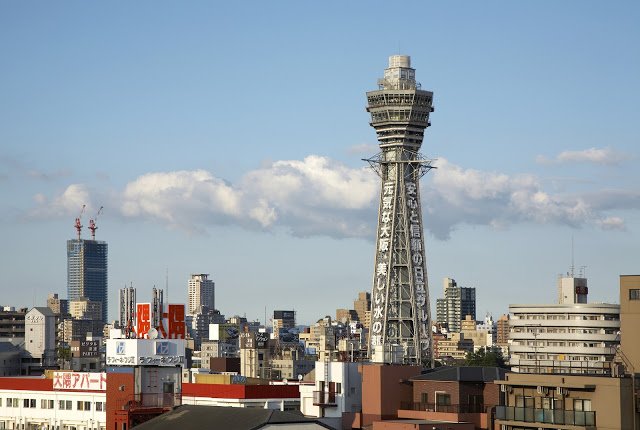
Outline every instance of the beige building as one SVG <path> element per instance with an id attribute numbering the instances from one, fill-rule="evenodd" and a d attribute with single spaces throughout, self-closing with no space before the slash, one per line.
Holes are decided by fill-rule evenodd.
<path id="1" fill-rule="evenodd" d="M 188 298 L 187 315 L 193 315 L 202 311 L 203 307 L 212 312 L 215 308 L 215 284 L 212 280 L 208 279 L 209 274 L 191 274 L 191 277 L 188 282 Z"/>
<path id="2" fill-rule="evenodd" d="M 640 337 L 637 332 L 640 328 L 640 275 L 620 275 L 620 309 L 621 331 L 621 344 L 622 354 L 629 372 L 640 373 Z"/>
<path id="3" fill-rule="evenodd" d="M 463 335 L 465 340 L 469 340 L 473 342 L 473 350 L 476 351 L 481 348 L 491 347 L 493 344 L 493 338 L 492 334 L 487 330 L 482 330 L 477 328 L 476 321 L 472 319 L 470 315 L 467 315 L 461 323 L 462 329 L 460 333 Z"/>
<path id="4" fill-rule="evenodd" d="M 552 374 L 547 375 L 508 373 L 504 380 L 496 380 L 505 396 L 504 405 L 496 407 L 496 429 L 508 430 L 545 429 L 592 429 L 607 430 L 634 429 L 633 385 L 631 377 L 622 378 Z"/>
<path id="5" fill-rule="evenodd" d="M 102 321 L 102 303 L 97 301 L 92 301 L 87 298 L 83 297 L 78 299 L 72 300 L 68 302 L 69 312 L 70 316 L 75 319 L 84 319 Z"/>
<path id="6" fill-rule="evenodd" d="M 54 314 L 59 315 L 64 315 L 68 314 L 68 300 L 64 299 L 60 299 L 57 293 L 53 293 L 48 295 L 47 302 L 47 306 L 51 309 Z"/>
<path id="7" fill-rule="evenodd" d="M 464 333 L 451 333 L 449 338 L 440 340 L 438 342 L 438 355 L 441 359 L 449 357 L 454 360 L 465 360 L 467 352 L 472 352 L 474 349 L 474 342 L 470 339 L 466 339 Z"/>

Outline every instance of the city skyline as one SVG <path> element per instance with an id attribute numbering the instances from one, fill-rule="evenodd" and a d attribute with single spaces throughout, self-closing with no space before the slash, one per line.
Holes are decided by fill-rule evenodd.
<path id="1" fill-rule="evenodd" d="M 576 267 L 586 266 L 590 300 L 617 303 L 618 275 L 637 273 L 640 196 L 634 162 L 638 155 L 639 134 L 634 122 L 638 112 L 640 57 L 634 44 L 640 37 L 640 5 L 625 1 L 612 6 L 589 2 L 449 6 L 415 3 L 412 12 L 425 20 L 395 35 L 371 30 L 385 21 L 376 8 L 351 3 L 335 9 L 318 5 L 210 5 L 196 2 L 187 7 L 141 2 L 119 8 L 79 4 L 43 5 L 5 4 L 0 7 L 0 48 L 6 53 L 0 82 L 0 169 L 3 306 L 45 306 L 47 295 L 66 291 L 66 241 L 75 237 L 72 222 L 86 203 L 85 222 L 103 206 L 95 239 L 109 243 L 109 316 L 117 315 L 117 290 L 132 283 L 140 301 L 148 301 L 153 286 L 164 288 L 167 270 L 170 287 L 165 302 L 186 303 L 189 273 L 209 273 L 216 284 L 216 305 L 225 315 L 246 314 L 249 319 L 263 319 L 264 309 L 295 309 L 300 323 L 309 323 L 350 305 L 361 291 L 370 291 L 374 258 L 378 179 L 361 160 L 377 152 L 375 132 L 368 126 L 365 92 L 373 87 L 390 54 L 408 54 L 424 88 L 434 91 L 434 110 L 424 151 L 439 167 L 421 181 L 426 254 L 432 305 L 442 296 L 441 279 L 452 276 L 462 285 L 476 288 L 478 319 L 488 310 L 497 319 L 511 304 L 555 302 L 557 274 L 568 271 L 574 254 Z"/>

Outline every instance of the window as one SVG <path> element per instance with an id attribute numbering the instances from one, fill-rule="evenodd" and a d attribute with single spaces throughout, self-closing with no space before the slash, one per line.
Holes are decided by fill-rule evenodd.
<path id="1" fill-rule="evenodd" d="M 44 409 L 53 409 L 54 407 L 54 401 L 52 400 L 45 399 L 41 399 L 41 408 Z"/>
<path id="2" fill-rule="evenodd" d="M 574 411 L 591 411 L 591 400 L 587 399 L 574 399 L 573 404 Z"/>
<path id="3" fill-rule="evenodd" d="M 447 410 L 446 406 L 452 405 L 451 404 L 451 398 L 450 394 L 442 392 L 437 392 L 435 393 L 436 399 L 436 411 L 439 410 Z"/>
<path id="4" fill-rule="evenodd" d="M 640 300 L 640 289 L 630 289 L 629 292 L 629 300 Z"/>
<path id="5" fill-rule="evenodd" d="M 99 412 L 103 411 L 103 402 L 96 402 L 95 405 L 95 410 Z"/>
<path id="6" fill-rule="evenodd" d="M 60 400 L 59 403 L 59 409 L 62 410 L 72 410 L 72 401 L 68 400 Z"/>
<path id="7" fill-rule="evenodd" d="M 85 401 L 77 401 L 77 410 L 82 411 L 90 411 L 91 409 L 91 402 Z"/>

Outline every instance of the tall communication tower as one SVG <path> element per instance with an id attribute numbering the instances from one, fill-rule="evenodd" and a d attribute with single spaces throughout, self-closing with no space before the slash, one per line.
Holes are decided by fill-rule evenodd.
<path id="1" fill-rule="evenodd" d="M 419 179 L 432 168 L 432 161 L 419 153 L 425 128 L 429 126 L 429 115 L 433 110 L 432 105 L 433 93 L 422 89 L 415 79 L 415 70 L 411 67 L 409 55 L 394 55 L 389 58 L 389 66 L 378 83 L 379 90 L 367 92 L 368 105 L 367 110 L 371 115 L 371 126 L 375 128 L 381 152 L 366 160 L 381 178 L 381 187 L 371 305 L 371 329 L 369 353 L 371 361 L 381 363 L 398 363 L 433 366 L 431 319 L 419 186 Z"/>

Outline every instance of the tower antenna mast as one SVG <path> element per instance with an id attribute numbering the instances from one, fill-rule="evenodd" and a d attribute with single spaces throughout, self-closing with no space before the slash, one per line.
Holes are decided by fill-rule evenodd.
<path id="1" fill-rule="evenodd" d="M 79 241 L 81 237 L 81 230 L 83 226 L 82 227 L 81 220 L 82 216 L 85 210 L 86 206 L 87 205 L 83 204 L 82 207 L 81 211 L 79 215 L 75 220 L 75 227 L 77 231 L 77 237 Z"/>
<path id="2" fill-rule="evenodd" d="M 103 206 L 101 206 L 94 217 L 94 218 L 89 220 L 89 226 L 88 228 L 91 232 L 92 240 L 95 240 L 95 232 L 98 228 L 96 224 L 96 222 L 103 209 Z"/>

